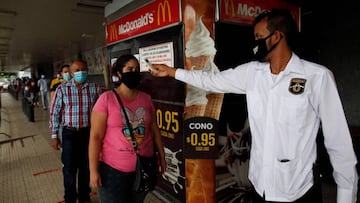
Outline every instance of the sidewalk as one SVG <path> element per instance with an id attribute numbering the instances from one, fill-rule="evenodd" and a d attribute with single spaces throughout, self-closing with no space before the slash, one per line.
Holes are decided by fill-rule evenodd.
<path id="1" fill-rule="evenodd" d="M 34 108 L 34 122 L 30 122 L 23 112 L 21 98 L 17 100 L 7 92 L 1 92 L 1 104 L 0 108 L 1 112 L 0 135 L 0 203 L 59 203 L 64 202 L 63 193 L 62 164 L 60 158 L 60 151 L 53 150 L 50 145 L 51 141 L 49 127 L 49 110 L 46 111 L 41 108 Z M 153 195 L 149 194 L 144 202 L 162 202 Z M 96 191 L 91 192 L 91 203 L 99 203 Z"/>

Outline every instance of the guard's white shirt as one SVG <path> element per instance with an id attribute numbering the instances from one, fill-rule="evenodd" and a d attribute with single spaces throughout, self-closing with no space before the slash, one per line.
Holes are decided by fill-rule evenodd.
<path id="1" fill-rule="evenodd" d="M 316 159 L 316 138 L 321 121 L 324 138 L 324 142 L 334 170 L 334 178 L 337 184 L 337 203 L 355 203 L 356 199 L 358 178 L 355 165 L 357 161 L 353 148 L 352 141 L 343 109 L 332 72 L 323 66 L 303 60 L 293 53 L 291 59 L 284 70 L 278 76 L 274 81 L 272 78 L 269 63 L 251 62 L 217 73 L 213 73 L 202 71 L 187 71 L 183 69 L 177 69 L 175 78 L 186 83 L 214 92 L 246 94 L 248 109 L 248 115 L 252 137 L 252 141 L 249 171 L 249 178 L 259 195 L 265 194 L 266 201 L 293 201 L 304 195 L 313 185 L 313 165 Z"/>

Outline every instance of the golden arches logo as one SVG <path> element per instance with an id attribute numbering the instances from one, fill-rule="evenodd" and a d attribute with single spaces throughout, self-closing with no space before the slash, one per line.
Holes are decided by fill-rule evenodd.
<path id="1" fill-rule="evenodd" d="M 109 39 L 110 41 L 117 40 L 118 36 L 118 33 L 116 24 L 114 24 L 110 26 L 109 31 Z"/>
<path id="2" fill-rule="evenodd" d="M 225 9 L 225 14 L 228 15 L 235 16 L 235 9 L 234 5 L 233 0 L 223 0 Z"/>
<path id="3" fill-rule="evenodd" d="M 165 22 L 166 18 L 166 14 L 165 16 L 166 12 L 168 16 L 168 21 L 171 22 L 171 12 L 170 5 L 168 1 L 169 0 L 167 0 L 163 1 L 164 2 L 158 4 L 157 15 L 157 25 L 161 25 L 159 24 L 162 22 Z M 161 17 L 162 17 L 162 21 L 161 21 Z"/>

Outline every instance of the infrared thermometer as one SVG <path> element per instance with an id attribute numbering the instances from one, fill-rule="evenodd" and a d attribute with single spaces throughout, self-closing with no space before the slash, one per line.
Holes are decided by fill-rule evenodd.
<path id="1" fill-rule="evenodd" d="M 144 60 L 151 70 L 152 71 L 156 73 L 158 71 L 152 67 L 152 63 L 146 58 Z"/>

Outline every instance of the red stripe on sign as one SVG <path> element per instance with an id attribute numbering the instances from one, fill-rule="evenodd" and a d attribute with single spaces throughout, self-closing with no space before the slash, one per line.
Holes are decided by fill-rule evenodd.
<path id="1" fill-rule="evenodd" d="M 58 169 L 52 169 L 44 171 L 38 173 L 34 173 L 33 176 L 36 176 L 48 173 L 55 172 L 61 170 L 61 168 L 56 168 Z"/>

